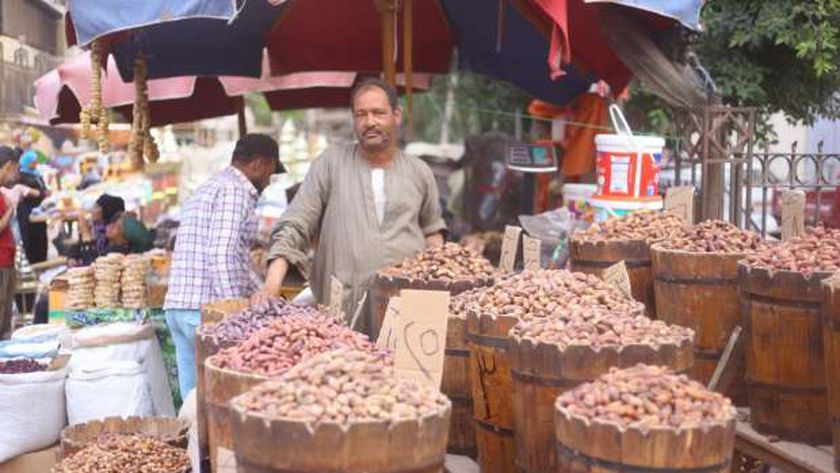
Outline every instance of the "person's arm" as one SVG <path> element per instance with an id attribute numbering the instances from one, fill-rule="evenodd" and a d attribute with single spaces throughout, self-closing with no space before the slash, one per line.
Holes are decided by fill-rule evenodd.
<path id="1" fill-rule="evenodd" d="M 213 210 L 207 228 L 212 234 L 207 252 L 207 263 L 217 275 L 213 278 L 212 291 L 212 299 L 235 298 L 248 297 L 246 289 L 249 285 L 250 274 L 249 259 L 248 254 L 242 254 L 243 228 L 254 207 L 248 202 L 249 197 L 245 190 L 229 188 L 222 191 L 216 200 L 217 204 Z"/>
<path id="2" fill-rule="evenodd" d="M 419 223 L 424 235 L 426 247 L 438 246 L 444 244 L 444 233 L 446 230 L 446 225 L 443 219 L 440 204 L 439 193 L 435 179 L 433 174 L 426 164 L 421 162 L 421 176 L 424 188 L 422 205 L 420 210 Z"/>
<path id="3" fill-rule="evenodd" d="M 310 245 L 319 232 L 320 224 L 329 196 L 329 156 L 323 155 L 315 161 L 291 204 L 284 213 L 273 229 L 268 257 L 269 263 L 265 283 L 260 291 L 251 299 L 256 303 L 277 295 L 287 274 L 290 265 L 296 265 L 307 276 L 307 256 Z"/>
<path id="4" fill-rule="evenodd" d="M 5 196 L 0 195 L 0 199 L 3 199 L 6 207 L 6 210 L 0 219 L 0 231 L 4 231 L 9 225 L 14 214 L 14 208 Z"/>

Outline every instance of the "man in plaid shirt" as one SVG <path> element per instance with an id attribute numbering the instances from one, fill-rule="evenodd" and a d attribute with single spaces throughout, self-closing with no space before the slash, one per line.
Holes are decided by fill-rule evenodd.
<path id="1" fill-rule="evenodd" d="M 197 189 L 183 207 L 174 252 L 165 304 L 166 318 L 175 345 L 180 389 L 184 397 L 195 385 L 195 331 L 200 322 L 200 309 L 202 305 L 216 299 L 249 297 L 260 288 L 261 281 L 251 268 L 250 251 L 256 237 L 257 227 L 256 204 L 261 193 L 269 185 L 272 174 L 284 171 L 278 155 L 278 145 L 270 136 L 249 133 L 238 141 L 229 167 Z"/>

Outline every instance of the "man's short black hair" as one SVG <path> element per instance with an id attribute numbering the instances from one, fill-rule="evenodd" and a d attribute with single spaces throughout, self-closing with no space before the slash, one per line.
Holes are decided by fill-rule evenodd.
<path id="1" fill-rule="evenodd" d="M 356 96 L 362 91 L 371 88 L 379 88 L 385 93 L 387 97 L 392 110 L 396 110 L 398 107 L 398 97 L 397 90 L 389 83 L 379 78 L 373 77 L 368 77 L 361 80 L 354 85 L 351 94 L 351 102 L 350 104 L 351 110 L 354 110 Z"/>
<path id="2" fill-rule="evenodd" d="M 245 162 L 249 162 L 257 157 L 272 158 L 276 160 L 278 167 L 278 173 L 286 171 L 279 159 L 279 150 L 277 142 L 270 136 L 263 134 L 252 133 L 254 134 L 247 134 L 238 140 L 233 152 L 232 161 Z"/>
<path id="3" fill-rule="evenodd" d="M 21 155 L 17 150 L 8 146 L 0 146 L 0 167 L 4 166 L 9 162 L 18 162 Z"/>

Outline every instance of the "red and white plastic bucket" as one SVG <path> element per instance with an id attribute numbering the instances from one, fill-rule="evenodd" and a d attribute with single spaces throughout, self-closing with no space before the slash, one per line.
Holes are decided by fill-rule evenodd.
<path id="1" fill-rule="evenodd" d="M 634 136 L 617 106 L 610 106 L 611 117 L 618 134 L 601 134 L 594 136 L 597 152 L 597 175 L 598 191 L 595 197 L 604 200 L 634 200 L 647 201 L 660 199 L 659 192 L 659 177 L 661 158 L 665 143 L 663 138 L 652 136 Z"/>

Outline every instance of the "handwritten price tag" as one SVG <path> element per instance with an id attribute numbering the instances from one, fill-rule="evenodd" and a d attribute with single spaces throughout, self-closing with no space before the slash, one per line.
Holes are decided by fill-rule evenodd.
<path id="1" fill-rule="evenodd" d="M 694 222 L 694 188 L 691 186 L 682 186 L 678 187 L 672 187 L 667 190 L 664 203 L 665 209 L 670 211 L 684 220 L 687 224 L 692 225 Z"/>
<path id="2" fill-rule="evenodd" d="M 329 307 L 333 309 L 340 310 L 342 309 L 343 295 L 343 285 L 341 281 L 334 276 L 330 276 L 330 288 Z"/>
<path id="3" fill-rule="evenodd" d="M 522 228 L 517 226 L 506 226 L 503 240 L 499 265 L 499 269 L 505 272 L 513 272 L 518 249 L 519 237 L 522 231 Z"/>
<path id="4" fill-rule="evenodd" d="M 401 301 L 400 297 L 391 297 L 389 301 L 380 331 L 376 344 L 378 347 L 390 349 L 395 352 L 398 338 L 398 325 L 400 317 L 400 307 Z"/>
<path id="5" fill-rule="evenodd" d="M 541 262 L 540 258 L 541 250 L 541 240 L 525 235 L 523 237 L 523 253 L 524 269 L 533 271 L 541 268 Z"/>
<path id="6" fill-rule="evenodd" d="M 782 209 L 781 213 L 782 227 L 782 240 L 788 240 L 805 234 L 804 216 L 806 201 L 806 197 L 804 192 L 800 190 L 785 191 L 782 195 Z"/>
<path id="7" fill-rule="evenodd" d="M 396 324 L 398 328 L 395 355 L 395 369 L 399 375 L 427 383 L 439 388 L 442 378 L 449 310 L 450 293 L 443 291 L 402 290 L 400 296 L 400 313 Z"/>
<path id="8" fill-rule="evenodd" d="M 628 271 L 624 260 L 623 260 L 603 270 L 602 274 L 602 278 L 604 281 L 617 287 L 629 297 L 632 297 L 632 289 Z"/>

